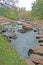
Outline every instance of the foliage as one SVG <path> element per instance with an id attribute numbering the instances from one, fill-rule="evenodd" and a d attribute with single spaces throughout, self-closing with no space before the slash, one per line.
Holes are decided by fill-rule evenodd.
<path id="1" fill-rule="evenodd" d="M 36 0 L 33 4 L 32 9 L 31 13 L 32 11 L 32 19 L 43 19 L 43 0 Z"/>
<path id="2" fill-rule="evenodd" d="M 31 15 L 30 11 L 26 11 L 25 8 L 20 8 L 18 11 L 16 7 L 14 8 L 10 8 L 5 6 L 1 6 L 0 9 L 0 15 L 8 18 L 16 20 L 25 19 L 30 19 Z"/>
<path id="3" fill-rule="evenodd" d="M 24 20 L 30 19 L 31 15 L 31 12 L 30 11 L 26 11 L 25 8 L 21 7 L 23 8 L 20 8 L 18 12 L 19 12 L 19 19 L 26 19 Z"/>
<path id="4" fill-rule="evenodd" d="M 8 8 L 8 7 L 3 6 L 1 7 L 0 8 L 0 15 L 11 19 L 16 19 L 17 20 L 18 19 L 17 14 L 17 10 L 12 8 Z"/>

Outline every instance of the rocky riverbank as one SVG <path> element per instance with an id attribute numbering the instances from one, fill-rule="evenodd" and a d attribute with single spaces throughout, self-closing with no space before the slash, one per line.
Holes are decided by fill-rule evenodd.
<path id="1" fill-rule="evenodd" d="M 40 42 L 38 46 L 35 46 L 29 49 L 28 53 L 30 56 L 30 57 L 26 59 L 26 61 L 29 65 L 30 62 L 30 65 L 43 65 L 43 32 L 42 34 L 43 30 L 43 22 L 39 22 L 39 20 L 36 24 L 35 22 L 35 25 L 34 25 L 38 32 L 38 35 L 35 37 L 39 40 L 37 41 Z"/>

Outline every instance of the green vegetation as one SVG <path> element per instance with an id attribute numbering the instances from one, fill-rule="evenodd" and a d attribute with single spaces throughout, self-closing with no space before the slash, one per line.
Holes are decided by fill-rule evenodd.
<path id="1" fill-rule="evenodd" d="M 10 8 L 5 6 L 1 6 L 0 9 L 0 16 L 2 16 L 12 19 L 17 20 L 18 18 L 17 14 L 17 10 L 15 9 Z"/>
<path id="2" fill-rule="evenodd" d="M 26 11 L 25 8 L 20 8 L 18 11 L 16 7 L 14 8 L 10 8 L 5 6 L 1 6 L 0 9 L 0 16 L 2 16 L 15 20 L 26 19 L 30 19 L 30 11 Z"/>
<path id="3" fill-rule="evenodd" d="M 11 44 L 5 40 L 4 39 L 4 38 L 1 34 L 0 36 L 0 65 L 27 65 L 25 62 L 25 60 L 20 58 L 19 55 L 14 48 L 12 48 Z"/>
<path id="4" fill-rule="evenodd" d="M 35 20 L 33 19 L 38 20 L 42 20 L 43 18 L 43 0 L 36 0 L 33 4 L 31 14 L 32 12 L 32 19 Z"/>
<path id="5" fill-rule="evenodd" d="M 26 19 L 30 20 L 31 18 L 31 12 L 30 11 L 26 11 L 25 8 L 21 7 L 23 8 L 20 8 L 18 12 L 19 18 L 19 19 L 23 19 L 28 20 Z"/>
<path id="6" fill-rule="evenodd" d="M 32 8 L 32 10 L 30 11 L 26 11 L 25 8 L 21 7 L 23 8 L 19 8 L 19 11 L 17 7 L 13 8 L 10 8 L 2 5 L 0 8 L 0 15 L 14 20 L 26 19 L 31 20 L 42 20 L 43 18 L 43 0 L 37 0 L 33 3 Z"/>

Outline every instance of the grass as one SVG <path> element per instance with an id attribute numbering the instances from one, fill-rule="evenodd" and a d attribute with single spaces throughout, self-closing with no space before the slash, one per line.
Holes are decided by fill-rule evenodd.
<path id="1" fill-rule="evenodd" d="M 27 65 L 27 64 L 24 59 L 20 58 L 19 54 L 16 52 L 16 51 L 11 45 L 8 41 L 4 40 L 4 38 L 0 33 L 0 65 Z"/>

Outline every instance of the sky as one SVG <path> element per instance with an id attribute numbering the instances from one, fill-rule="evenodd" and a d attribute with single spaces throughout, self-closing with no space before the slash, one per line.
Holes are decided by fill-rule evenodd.
<path id="1" fill-rule="evenodd" d="M 18 7 L 21 7 L 19 8 L 24 7 L 27 9 L 25 10 L 31 10 L 32 9 L 31 6 L 32 8 L 32 3 L 37 0 L 19 0 Z"/>

